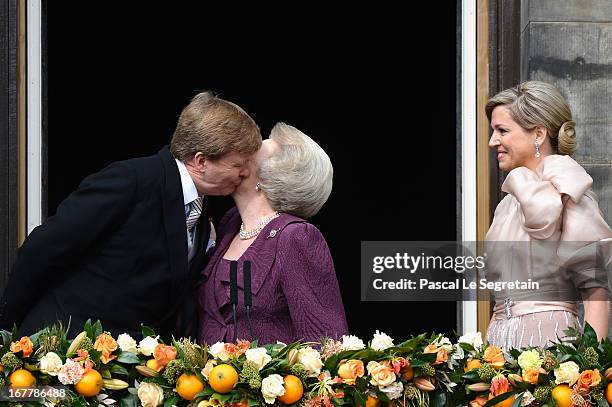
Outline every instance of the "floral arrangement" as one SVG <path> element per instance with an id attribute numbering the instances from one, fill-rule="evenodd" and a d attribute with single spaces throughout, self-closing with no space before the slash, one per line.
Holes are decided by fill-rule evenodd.
<path id="1" fill-rule="evenodd" d="M 542 349 L 512 350 L 506 353 L 497 347 L 483 342 L 480 333 L 464 335 L 455 344 L 442 335 L 420 335 L 398 344 L 388 335 L 377 331 L 368 344 L 354 336 L 344 336 L 339 340 L 325 338 L 319 343 L 266 344 L 260 346 L 257 342 L 217 343 L 209 347 L 182 338 L 166 344 L 148 327 L 142 326 L 143 339 L 138 342 L 126 333 L 115 337 L 104 331 L 100 322 L 88 322 L 76 338 L 68 340 L 66 330 L 60 324 L 48 327 L 29 337 L 18 338 L 15 332 L 0 331 L 3 342 L 0 352 L 0 403 L 18 406 L 139 406 L 150 407 L 192 406 L 197 407 L 222 406 L 235 407 L 258 406 L 357 406 L 372 407 L 393 406 L 422 407 L 431 406 L 568 407 L 607 406 L 612 400 L 612 343 L 608 338 L 598 343 L 594 331 L 588 325 L 583 332 L 569 331 L 574 340 Z"/>
<path id="2" fill-rule="evenodd" d="M 583 407 L 597 406 L 606 407 L 612 404 L 612 342 L 607 338 L 598 343 L 594 330 L 587 324 L 583 333 L 572 328 L 567 331 L 569 337 L 574 338 L 564 343 L 560 342 L 546 349 L 532 348 L 519 350 L 513 349 L 506 353 L 496 346 L 468 341 L 460 342 L 467 355 L 463 365 L 465 383 L 461 390 L 453 393 L 458 406 L 469 402 L 470 407 L 492 406 L 505 407 L 534 406 Z"/>

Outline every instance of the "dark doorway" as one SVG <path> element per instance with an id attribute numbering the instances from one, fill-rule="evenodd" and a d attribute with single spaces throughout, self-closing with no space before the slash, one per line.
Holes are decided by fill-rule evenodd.
<path id="1" fill-rule="evenodd" d="M 86 175 L 97 171 L 113 161 L 156 153 L 170 138 L 181 109 L 197 91 L 211 89 L 242 107 L 254 117 L 265 136 L 279 119 L 297 127 L 320 143 L 330 156 L 335 168 L 334 187 L 330 200 L 312 221 L 324 233 L 333 255 L 351 331 L 367 340 L 377 328 L 399 339 L 424 331 L 443 331 L 450 334 L 456 327 L 456 303 L 368 303 L 359 301 L 359 257 L 361 240 L 456 240 L 455 138 L 456 62 L 456 5 L 431 2 L 410 6 L 408 10 L 371 8 L 336 11 L 304 5 L 301 9 L 252 10 L 178 6 L 123 3 L 118 7 L 48 2 L 48 211 L 51 216 L 58 205 Z M 216 201 L 218 215 L 232 203 L 229 199 Z"/>

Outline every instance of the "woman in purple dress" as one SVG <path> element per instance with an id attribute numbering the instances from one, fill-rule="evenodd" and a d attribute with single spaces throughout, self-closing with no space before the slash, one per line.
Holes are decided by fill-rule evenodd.
<path id="1" fill-rule="evenodd" d="M 348 332 L 343 305 L 331 255 L 326 242 L 319 230 L 305 220 L 318 212 L 331 193 L 333 169 L 329 158 L 317 143 L 295 128 L 279 122 L 250 163 L 250 173 L 232 195 L 237 206 L 225 215 L 218 227 L 217 245 L 203 273 L 205 281 L 199 289 L 200 323 L 199 339 L 200 343 L 232 342 L 233 338 L 254 340 L 258 339 L 259 343 L 292 342 L 297 340 L 316 341 L 324 337 L 337 338 Z M 236 309 L 236 330 L 230 295 L 230 263 L 237 260 L 238 305 Z M 252 306 L 248 315 L 245 306 L 245 281 L 251 281 Z M 244 279 L 244 266 L 249 261 L 251 266 L 251 279 Z"/>

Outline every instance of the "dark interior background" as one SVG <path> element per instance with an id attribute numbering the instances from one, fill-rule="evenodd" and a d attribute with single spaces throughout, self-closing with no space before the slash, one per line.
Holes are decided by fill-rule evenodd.
<path id="1" fill-rule="evenodd" d="M 454 2 L 412 3 L 407 10 L 371 6 L 334 11 L 305 4 L 300 8 L 246 9 L 238 5 L 226 10 L 161 3 L 79 4 L 71 2 L 46 2 L 47 35 L 48 143 L 48 212 L 51 216 L 60 202 L 87 176 L 114 161 L 153 154 L 169 142 L 180 111 L 195 93 L 209 88 L 243 107 L 259 123 L 264 137 L 280 119 L 297 127 L 321 144 L 335 164 L 334 189 L 329 201 L 313 220 L 327 239 L 333 256 L 351 331 L 368 341 L 376 328 L 400 339 L 423 331 L 452 332 L 456 329 L 456 303 L 360 302 L 360 242 L 364 240 L 456 240 L 455 102 L 456 98 L 456 11 Z M 216 220 L 232 203 L 226 198 L 214 200 Z"/>

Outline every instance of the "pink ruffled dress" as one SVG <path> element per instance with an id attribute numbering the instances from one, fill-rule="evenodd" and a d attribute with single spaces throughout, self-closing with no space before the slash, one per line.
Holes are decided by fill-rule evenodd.
<path id="1" fill-rule="evenodd" d="M 504 290 L 495 293 L 495 305 L 493 315 L 486 336 L 488 341 L 505 349 L 532 346 L 548 346 L 552 342 L 564 337 L 564 330 L 571 326 L 580 327 L 577 315 L 577 303 L 566 294 L 572 291 L 581 292 L 598 286 L 609 290 L 606 273 L 591 273 L 595 250 L 601 263 L 601 252 L 606 256 L 604 263 L 609 261 L 609 247 L 612 240 L 612 231 L 601 215 L 595 193 L 591 190 L 593 180 L 580 165 L 569 156 L 553 155 L 544 158 L 535 172 L 523 167 L 512 169 L 501 187 L 507 194 L 497 206 L 492 224 L 486 236 L 487 246 L 491 245 L 492 250 L 487 249 L 488 258 L 494 266 L 486 274 L 488 281 L 532 280 L 541 282 L 539 290 L 529 293 Z M 557 268 L 558 264 L 571 264 L 570 276 L 565 268 Z"/>

